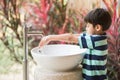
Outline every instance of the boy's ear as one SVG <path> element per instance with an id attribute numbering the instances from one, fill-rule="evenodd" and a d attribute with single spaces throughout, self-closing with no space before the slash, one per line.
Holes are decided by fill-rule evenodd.
<path id="1" fill-rule="evenodd" d="M 102 30 L 102 26 L 98 24 L 97 24 L 95 28 L 96 31 L 101 31 Z"/>

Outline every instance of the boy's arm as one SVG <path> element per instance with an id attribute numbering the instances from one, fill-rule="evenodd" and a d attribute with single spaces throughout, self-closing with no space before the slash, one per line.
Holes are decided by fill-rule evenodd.
<path id="1" fill-rule="evenodd" d="M 78 38 L 79 34 L 65 33 L 67 34 L 54 35 L 49 35 L 42 38 L 39 44 L 39 47 L 41 47 L 47 44 L 52 41 L 60 41 L 72 43 L 78 43 Z"/>

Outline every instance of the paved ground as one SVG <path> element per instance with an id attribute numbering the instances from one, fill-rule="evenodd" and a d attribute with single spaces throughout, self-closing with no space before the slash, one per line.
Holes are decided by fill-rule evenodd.
<path id="1" fill-rule="evenodd" d="M 9 72 L 8 74 L 0 74 L 0 80 L 24 80 L 23 77 L 23 65 L 17 64 L 15 64 L 11 69 L 11 71 L 14 70 L 13 72 Z M 34 63 L 32 67 L 30 64 L 29 69 L 29 80 L 34 80 L 34 65 L 35 67 Z"/>

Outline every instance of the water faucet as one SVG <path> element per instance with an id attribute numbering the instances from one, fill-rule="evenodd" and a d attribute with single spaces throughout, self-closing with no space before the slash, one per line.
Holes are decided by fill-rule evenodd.
<path id="1" fill-rule="evenodd" d="M 27 26 L 26 24 L 22 26 L 24 27 L 23 30 L 23 37 L 24 41 L 23 39 L 24 44 L 23 42 L 24 46 L 23 44 L 24 49 L 24 53 L 23 64 L 23 80 L 29 80 L 29 74 L 28 61 L 28 36 L 33 36 L 37 35 L 41 36 L 42 39 L 43 35 L 43 32 L 41 31 L 42 32 L 38 31 L 40 32 L 36 31 L 33 31 L 29 32 L 28 29 L 33 26 Z"/>

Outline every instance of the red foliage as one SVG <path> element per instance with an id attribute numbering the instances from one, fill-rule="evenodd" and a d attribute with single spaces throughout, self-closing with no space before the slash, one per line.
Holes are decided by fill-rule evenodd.
<path id="1" fill-rule="evenodd" d="M 35 28 L 42 30 L 44 33 L 44 35 L 53 34 L 61 34 L 67 32 L 80 32 L 82 31 L 81 27 L 83 26 L 83 16 L 85 15 L 85 11 L 81 11 L 81 14 L 83 15 L 79 16 L 74 15 L 72 16 L 66 17 L 66 6 L 67 5 L 63 4 L 62 0 L 61 2 L 57 0 L 51 1 L 53 0 L 40 0 L 39 4 L 38 6 L 34 4 L 35 5 L 28 5 L 29 7 L 27 9 L 31 17 L 29 17 L 27 21 L 28 23 L 32 23 L 33 27 L 37 27 Z M 31 7 L 31 11 L 30 9 Z"/>
<path id="2" fill-rule="evenodd" d="M 118 18 L 118 20 L 117 18 L 113 24 L 112 24 L 110 28 L 107 32 L 109 36 L 108 43 L 109 41 L 109 47 L 108 45 L 109 49 L 109 53 L 114 53 L 119 54 L 120 52 L 120 18 Z"/>
<path id="3" fill-rule="evenodd" d="M 37 17 L 43 20 L 43 24 L 46 24 L 48 21 L 47 22 L 48 18 L 48 13 L 52 5 L 51 1 L 49 4 L 48 1 L 49 0 L 40 0 L 42 1 L 38 4 L 42 5 L 39 7 L 41 8 L 33 6 L 34 13 L 38 16 Z"/>
<path id="4" fill-rule="evenodd" d="M 110 28 L 107 32 L 108 36 L 108 49 L 109 53 L 108 57 L 109 55 L 108 60 L 108 64 L 107 62 L 108 68 L 108 75 L 110 80 L 119 80 L 120 76 L 119 77 L 120 71 L 120 17 L 117 17 L 117 12 L 116 14 L 117 10 L 116 12 L 117 2 L 117 0 L 110 0 L 111 2 L 111 6 L 110 4 L 109 6 L 107 1 L 109 0 L 103 0 L 106 5 L 108 10 L 111 12 L 112 18 L 112 23 Z"/>

